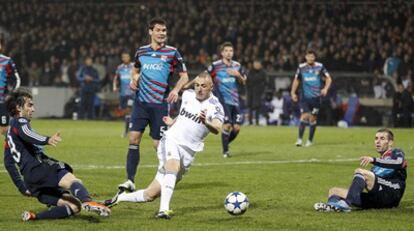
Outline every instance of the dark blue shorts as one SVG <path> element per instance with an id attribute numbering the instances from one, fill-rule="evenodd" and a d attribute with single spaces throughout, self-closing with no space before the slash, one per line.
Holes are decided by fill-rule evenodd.
<path id="1" fill-rule="evenodd" d="M 39 190 L 37 197 L 38 201 L 49 206 L 57 206 L 58 200 L 62 198 L 64 193 L 70 193 L 60 188 L 41 188 L 43 189 Z"/>
<path id="2" fill-rule="evenodd" d="M 315 98 L 304 98 L 300 100 L 299 104 L 301 113 L 310 113 L 313 115 L 318 115 L 320 109 L 321 103 L 321 98 L 319 97 Z"/>
<path id="3" fill-rule="evenodd" d="M 372 190 L 366 193 L 361 193 L 361 207 L 366 209 L 371 208 L 388 208 L 397 207 L 403 195 L 405 188 L 405 183 L 400 180 L 386 179 L 380 178 L 382 177 L 375 176 L 375 181 L 374 186 Z"/>
<path id="4" fill-rule="evenodd" d="M 32 194 L 36 196 L 45 188 L 57 188 L 60 181 L 69 171 L 58 164 L 53 164 L 51 165 L 44 162 L 32 168 L 28 173 L 24 175 L 24 180 L 26 185 Z"/>
<path id="5" fill-rule="evenodd" d="M 239 106 L 237 106 L 226 104 L 224 102 L 223 107 L 225 115 L 224 120 L 224 124 L 239 124 L 239 126 L 242 122 L 242 119 Z"/>
<path id="6" fill-rule="evenodd" d="M 122 109 L 126 109 L 128 107 L 132 107 L 134 102 L 134 100 L 133 96 L 129 95 L 125 95 L 127 96 L 120 96 L 120 102 L 119 107 Z"/>
<path id="7" fill-rule="evenodd" d="M 162 118 L 168 115 L 168 103 L 157 104 L 151 103 L 146 103 L 136 100 L 134 101 L 133 110 L 131 116 L 131 120 L 129 126 L 129 130 L 132 131 L 144 132 L 147 125 L 151 126 L 150 127 L 150 136 L 156 140 L 160 140 L 164 132 L 167 128 L 166 124 L 163 122 Z"/>

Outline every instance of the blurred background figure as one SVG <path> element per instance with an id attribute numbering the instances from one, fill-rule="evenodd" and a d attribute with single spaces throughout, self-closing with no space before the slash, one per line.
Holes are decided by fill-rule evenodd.
<path id="1" fill-rule="evenodd" d="M 253 69 L 249 72 L 246 84 L 247 88 L 247 105 L 249 109 L 248 117 L 250 126 L 251 124 L 252 126 L 254 118 L 254 125 L 259 125 L 259 117 L 261 113 L 261 108 L 266 86 L 268 86 L 267 75 L 263 68 L 261 61 L 255 60 L 253 63 Z"/>
<path id="2" fill-rule="evenodd" d="M 86 119 L 90 120 L 95 119 L 95 109 L 94 111 L 95 104 L 95 100 L 96 95 L 99 85 L 99 77 L 98 72 L 93 66 L 93 61 L 92 57 L 87 57 L 85 60 L 85 65 L 80 68 L 78 75 L 78 79 L 80 86 L 80 100 L 79 119 Z"/>

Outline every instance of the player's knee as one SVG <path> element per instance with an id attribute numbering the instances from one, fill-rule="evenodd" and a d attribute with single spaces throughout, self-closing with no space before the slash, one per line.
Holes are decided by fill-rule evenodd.
<path id="1" fill-rule="evenodd" d="M 129 143 L 132 144 L 138 145 L 139 144 L 141 140 L 141 136 L 138 133 L 134 132 L 130 132 L 129 135 Z"/>
<path id="2" fill-rule="evenodd" d="M 330 188 L 328 192 L 328 196 L 331 197 L 333 195 L 337 194 L 337 190 L 338 191 L 336 187 L 332 187 L 334 188 Z"/>
<path id="3" fill-rule="evenodd" d="M 233 131 L 237 133 L 240 131 L 240 126 L 236 125 L 238 126 L 234 126 L 233 128 Z"/>
<path id="4" fill-rule="evenodd" d="M 365 170 L 361 168 L 357 168 L 356 170 L 355 168 L 354 174 L 362 174 L 363 175 Z"/>
<path id="5" fill-rule="evenodd" d="M 144 197 L 147 202 L 151 202 L 155 200 L 157 197 L 158 199 L 159 194 L 160 193 L 155 191 L 149 190 L 145 190 L 144 195 Z"/>

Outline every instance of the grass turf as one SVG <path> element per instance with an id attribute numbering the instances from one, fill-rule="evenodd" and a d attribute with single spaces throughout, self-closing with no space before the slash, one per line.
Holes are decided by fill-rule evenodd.
<path id="1" fill-rule="evenodd" d="M 395 146 L 404 149 L 408 162 L 408 177 L 406 191 L 398 209 L 355 211 L 347 214 L 333 213 L 318 213 L 313 210 L 313 203 L 320 201 L 325 201 L 328 189 L 334 186 L 348 187 L 352 179 L 354 170 L 359 164 L 357 159 L 362 155 L 376 155 L 372 139 L 377 128 L 357 128 L 343 129 L 328 127 L 318 127 L 314 146 L 307 148 L 298 148 L 293 145 L 296 140 L 297 128 L 289 127 L 264 127 L 244 126 L 238 138 L 231 145 L 232 158 L 226 159 L 222 158 L 220 136 L 211 135 L 207 137 L 205 150 L 197 155 L 194 165 L 190 171 L 176 187 L 170 207 L 175 211 L 174 219 L 167 221 L 154 219 L 153 215 L 158 211 L 159 200 L 144 204 L 122 203 L 112 209 L 112 216 L 105 218 L 84 212 L 69 219 L 40 221 L 25 223 L 20 220 L 20 213 L 25 210 L 40 211 L 47 208 L 35 199 L 21 196 L 11 181 L 3 166 L 0 169 L 0 197 L 3 207 L 0 211 L 1 230 L 116 230 L 127 229 L 150 230 L 353 230 L 413 230 L 414 204 L 414 178 L 410 170 L 414 141 L 413 131 L 409 129 L 393 129 L 396 137 Z M 128 141 L 120 137 L 123 127 L 122 122 L 94 122 L 55 120 L 36 120 L 31 124 L 40 134 L 51 134 L 57 131 L 61 132 L 63 140 L 57 147 L 46 147 L 46 154 L 73 165 L 77 178 L 82 179 L 92 196 L 99 200 L 110 198 L 116 191 L 117 185 L 125 180 L 124 168 Z M 157 161 L 151 141 L 146 133 L 141 144 L 141 163 L 136 179 L 138 188 L 142 188 L 151 182 L 156 171 Z M 242 191 L 249 197 L 250 207 L 244 215 L 238 217 L 227 214 L 223 206 L 224 197 L 231 191 Z"/>

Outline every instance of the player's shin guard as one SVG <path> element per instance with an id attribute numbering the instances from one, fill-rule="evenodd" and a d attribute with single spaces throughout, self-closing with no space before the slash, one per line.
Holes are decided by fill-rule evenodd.
<path id="1" fill-rule="evenodd" d="M 227 153 L 229 150 L 229 143 L 230 133 L 228 131 L 222 130 L 222 143 L 223 153 Z"/>
<path id="2" fill-rule="evenodd" d="M 70 207 L 71 206 L 65 205 L 64 206 L 60 206 L 54 207 L 50 209 L 36 214 L 36 219 L 56 219 L 68 217 L 74 214 Z"/>
<path id="3" fill-rule="evenodd" d="M 309 123 L 310 127 L 309 134 L 309 138 L 308 140 L 312 142 L 313 140 L 313 139 L 315 132 L 317 124 L 317 121 L 314 121 Z"/>
<path id="4" fill-rule="evenodd" d="M 298 138 L 302 140 L 303 138 L 303 134 L 304 136 L 305 129 L 308 123 L 307 121 L 301 120 L 299 126 L 299 131 Z"/>
<path id="5" fill-rule="evenodd" d="M 160 210 L 158 211 L 165 211 L 169 210 L 169 206 L 176 183 L 177 175 L 177 173 L 173 172 L 166 172 L 163 181 L 161 185 L 161 191 L 160 206 Z"/>
<path id="6" fill-rule="evenodd" d="M 237 136 L 239 133 L 239 131 L 235 131 L 233 129 L 230 133 L 229 138 L 229 143 L 233 141 Z"/>
<path id="7" fill-rule="evenodd" d="M 87 202 L 91 201 L 91 197 L 90 197 L 89 193 L 82 183 L 76 181 L 72 183 L 70 187 L 70 192 L 71 190 L 72 195 L 79 199 L 82 202 Z"/>
<path id="8" fill-rule="evenodd" d="M 362 174 L 356 173 L 354 176 L 354 178 L 350 187 L 346 198 L 346 202 L 350 205 L 353 205 L 358 207 L 361 206 L 361 194 L 363 190 L 366 186 L 365 178 Z"/>
<path id="9" fill-rule="evenodd" d="M 134 182 L 135 177 L 137 169 L 137 167 L 139 164 L 140 160 L 140 156 L 139 145 L 130 144 L 129 147 L 127 155 L 127 160 L 126 167 L 127 175 L 128 179 Z"/>

